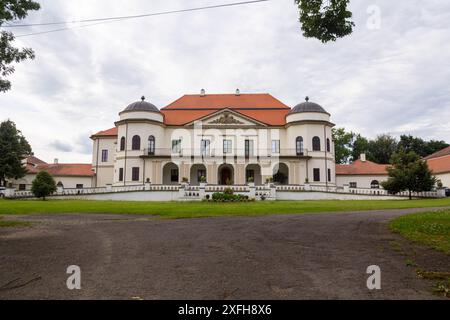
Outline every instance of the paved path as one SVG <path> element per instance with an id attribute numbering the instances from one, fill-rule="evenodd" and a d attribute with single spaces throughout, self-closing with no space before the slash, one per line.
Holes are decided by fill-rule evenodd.
<path id="1" fill-rule="evenodd" d="M 406 266 L 406 256 L 392 248 L 392 242 L 406 242 L 399 236 L 388 232 L 387 223 L 391 218 L 419 210 L 395 210 L 353 213 L 251 217 L 190 219 L 186 220 L 161 220 L 146 216 L 90 215 L 27 216 L 20 219 L 37 222 L 33 227 L 21 229 L 0 228 L 0 299 L 50 299 L 107 299 L 111 298 L 124 299 L 325 299 L 401 299 L 434 299 L 430 292 L 430 283 L 417 278 L 413 268 Z M 82 291 L 69 291 L 66 286 L 66 268 L 70 265 L 79 265 L 82 271 Z M 382 271 L 382 291 L 369 291 L 366 286 L 366 268 L 370 265 L 379 265 Z M 449 257 L 426 249 L 419 249 L 429 256 L 424 261 L 438 261 L 442 265 L 450 265 Z"/>

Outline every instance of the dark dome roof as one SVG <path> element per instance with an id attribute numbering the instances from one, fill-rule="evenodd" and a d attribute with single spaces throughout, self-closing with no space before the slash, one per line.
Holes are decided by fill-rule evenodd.
<path id="1" fill-rule="evenodd" d="M 150 112 L 157 112 L 159 113 L 160 111 L 156 106 L 150 103 L 145 101 L 145 97 L 143 97 L 142 96 L 141 101 L 135 102 L 131 104 L 124 110 L 121 112 L 145 111 Z"/>
<path id="2" fill-rule="evenodd" d="M 290 112 L 290 114 L 306 112 L 313 112 L 329 114 L 323 107 L 316 103 L 312 102 L 310 102 L 308 97 L 307 97 L 305 102 L 299 104 L 293 108 Z"/>

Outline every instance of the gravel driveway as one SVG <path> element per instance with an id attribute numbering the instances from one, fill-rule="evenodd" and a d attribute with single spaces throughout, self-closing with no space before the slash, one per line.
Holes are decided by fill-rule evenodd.
<path id="1" fill-rule="evenodd" d="M 352 213 L 249 217 L 233 217 L 175 220 L 163 220 L 147 216 L 70 214 L 66 215 L 14 217 L 8 218 L 35 222 L 31 228 L 0 228 L 0 299 L 244 299 L 437 299 L 431 293 L 430 282 L 418 278 L 413 268 L 406 266 L 407 253 L 393 247 L 408 243 L 387 229 L 387 222 L 393 217 L 421 210 L 395 210 Z M 413 250 L 419 262 L 432 265 L 437 268 L 450 265 L 450 257 L 425 248 L 409 247 L 409 251 Z M 379 265 L 382 272 L 382 290 L 369 291 L 366 286 L 368 265 Z M 81 290 L 69 291 L 66 286 L 66 268 L 72 264 L 81 267 Z"/>

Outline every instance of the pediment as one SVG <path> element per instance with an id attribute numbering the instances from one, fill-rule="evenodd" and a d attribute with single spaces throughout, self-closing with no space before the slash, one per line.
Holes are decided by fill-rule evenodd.
<path id="1" fill-rule="evenodd" d="M 202 125 L 207 126 L 221 127 L 224 126 L 244 126 L 242 127 L 249 126 L 266 126 L 266 125 L 255 120 L 230 109 L 225 109 L 197 120 L 194 122 L 202 122 Z"/>

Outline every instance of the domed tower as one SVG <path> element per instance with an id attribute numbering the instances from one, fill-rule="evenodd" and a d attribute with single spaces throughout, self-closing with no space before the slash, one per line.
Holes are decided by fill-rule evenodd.
<path id="1" fill-rule="evenodd" d="M 154 105 L 146 101 L 144 96 L 142 96 L 141 101 L 135 102 L 127 106 L 123 111 L 119 113 L 120 120 L 137 119 L 146 119 L 151 120 L 162 123 L 164 119 L 162 114 L 158 108 Z"/>
<path id="2" fill-rule="evenodd" d="M 144 160 L 150 156 L 157 156 L 164 140 L 164 116 L 156 106 L 146 101 L 144 95 L 140 101 L 132 103 L 119 113 L 120 119 L 116 124 L 118 132 L 117 150 L 115 168 L 115 185 L 130 185 L 143 184 L 147 178 L 151 180 L 152 176 L 149 161 Z"/>
<path id="3" fill-rule="evenodd" d="M 303 172 L 300 183 L 302 184 L 308 180 L 311 184 L 322 185 L 335 185 L 335 177 L 334 147 L 332 139 L 332 129 L 335 125 L 330 121 L 331 115 L 320 105 L 310 101 L 308 96 L 305 101 L 295 106 L 286 117 L 287 135 L 287 143 L 295 149 L 295 155 L 302 159 L 300 172 Z"/>

